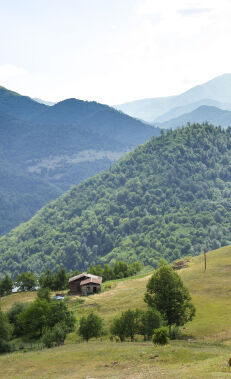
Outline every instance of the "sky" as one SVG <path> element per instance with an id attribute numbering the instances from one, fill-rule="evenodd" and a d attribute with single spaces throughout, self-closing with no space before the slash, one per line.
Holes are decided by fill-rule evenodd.
<path id="1" fill-rule="evenodd" d="M 78 0 L 0 0 L 0 85 L 25 95 L 52 101 L 57 101 L 73 97 L 84 100 L 92 100 L 111 105 L 144 98 L 148 98 L 178 94 L 196 85 L 207 81 L 219 75 L 231 72 L 231 51 L 230 47 L 231 29 L 231 0 Z"/>

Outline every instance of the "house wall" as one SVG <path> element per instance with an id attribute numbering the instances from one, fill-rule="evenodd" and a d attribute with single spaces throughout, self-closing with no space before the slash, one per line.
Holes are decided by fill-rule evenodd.
<path id="1" fill-rule="evenodd" d="M 70 293 L 77 294 L 81 294 L 81 290 L 80 283 L 82 279 L 78 280 L 77 280 L 69 283 Z"/>
<path id="2" fill-rule="evenodd" d="M 80 282 L 86 278 L 81 278 L 76 280 L 69 283 L 70 294 L 76 294 L 85 296 L 88 294 L 92 294 L 96 292 L 100 292 L 101 288 L 101 285 L 99 284 L 93 283 L 89 283 L 85 285 L 80 286 Z M 95 292 L 94 289 L 94 288 L 96 288 Z"/>
<path id="3" fill-rule="evenodd" d="M 88 295 L 86 294 L 91 294 L 100 292 L 101 288 L 102 287 L 98 284 L 90 283 L 92 284 L 83 285 L 81 289 L 81 294 L 84 296 Z M 95 292 L 94 289 L 94 288 L 96 288 Z"/>

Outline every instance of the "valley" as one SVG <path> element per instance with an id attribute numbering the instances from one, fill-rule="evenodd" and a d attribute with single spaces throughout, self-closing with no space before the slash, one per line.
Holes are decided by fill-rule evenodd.
<path id="1" fill-rule="evenodd" d="M 71 187 L 108 168 L 125 153 L 131 150 L 136 146 L 146 141 L 153 135 L 159 135 L 160 130 L 121 113 L 106 105 L 74 99 L 69 99 L 50 106 L 39 103 L 30 98 L 0 87 L 0 170 L 8 171 L 8 175 L 0 185 L 1 198 L 0 205 L 0 235 L 4 234 L 17 225 L 28 220 L 43 206 L 48 202 L 56 198 Z M 16 184 L 13 191 L 11 180 L 15 181 L 12 176 L 20 177 L 20 187 Z M 23 189 L 24 205 L 21 210 L 22 195 L 19 188 Z M 9 209 L 8 215 L 4 210 L 9 202 Z M 47 194 L 43 193 L 46 187 Z"/>

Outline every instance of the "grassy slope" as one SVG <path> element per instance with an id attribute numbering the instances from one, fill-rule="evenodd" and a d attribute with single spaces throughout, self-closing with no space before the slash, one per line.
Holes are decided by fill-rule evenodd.
<path id="1" fill-rule="evenodd" d="M 231 326 L 230 322 L 231 306 L 230 297 L 231 283 L 230 268 L 231 246 L 207 253 L 207 272 L 203 273 L 203 256 L 192 258 L 188 267 L 179 272 L 190 291 L 197 309 L 197 317 L 182 330 L 188 337 L 183 341 L 172 341 L 168 347 L 156 347 L 150 342 L 120 343 L 105 341 L 92 341 L 88 343 L 80 343 L 76 334 L 70 335 L 65 346 L 53 349 L 45 349 L 39 352 L 17 353 L 0 356 L 0 376 L 4 377 L 27 378 L 37 377 L 50 378 L 87 378 L 107 377 L 116 378 L 148 378 L 152 377 L 175 378 L 204 378 L 211 377 L 222 378 L 231 376 L 231 372 L 227 366 L 227 361 L 231 355 Z M 77 318 L 94 310 L 104 318 L 106 329 L 110 320 L 117 314 L 129 307 L 145 307 L 143 296 L 148 276 L 132 279 L 117 281 L 111 290 L 86 298 L 84 304 L 78 304 L 78 298 L 70 298 L 70 306 L 75 312 Z M 30 301 L 37 294 L 29 293 L 27 294 L 17 294 L 1 299 L 2 308 L 6 310 L 15 300 L 22 301 Z"/>

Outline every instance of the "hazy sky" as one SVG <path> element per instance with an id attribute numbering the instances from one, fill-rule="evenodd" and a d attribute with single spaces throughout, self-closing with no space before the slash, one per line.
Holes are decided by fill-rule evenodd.
<path id="1" fill-rule="evenodd" d="M 177 94 L 195 85 L 206 81 L 220 74 L 231 72 L 231 51 L 230 47 L 231 31 L 231 0 L 102 0 L 0 0 L 0 85 L 30 96 L 56 101 L 72 97 L 89 100 L 94 100 L 109 104 L 116 104 L 136 99 Z"/>

